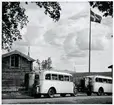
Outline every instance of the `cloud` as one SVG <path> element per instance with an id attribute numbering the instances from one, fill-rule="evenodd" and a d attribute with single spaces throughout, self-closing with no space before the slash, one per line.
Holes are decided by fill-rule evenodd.
<path id="1" fill-rule="evenodd" d="M 79 9 L 79 6 L 77 11 L 72 13 L 69 16 L 67 13 L 67 18 L 63 17 L 65 18 L 62 17 L 58 23 L 56 23 L 56 25 L 50 29 L 44 34 L 44 38 L 46 42 L 52 45 L 62 47 L 65 51 L 66 55 L 70 57 L 82 57 L 87 56 L 87 51 L 85 50 L 89 50 L 89 32 L 90 16 L 89 11 L 88 4 L 84 4 L 85 6 L 85 8 L 81 9 Z M 105 36 L 108 36 L 110 33 L 110 27 L 105 25 L 104 19 L 103 22 L 101 24 L 93 22 L 91 22 L 91 35 L 92 45 L 91 43 L 92 50 L 104 50 L 108 45 L 108 38 Z M 69 12 L 70 11 L 66 12 L 69 13 Z M 64 5 L 65 7 L 65 4 Z M 72 11 L 72 8 L 71 9 Z"/>
<path id="2" fill-rule="evenodd" d="M 76 65 L 81 65 L 85 67 L 86 69 L 85 64 L 87 67 L 88 62 L 88 58 L 89 40 L 89 22 L 90 24 L 89 4 L 88 2 L 78 3 L 79 2 L 73 3 L 68 2 L 70 3 L 62 2 L 64 3 L 60 3 L 62 9 L 61 13 L 61 17 L 59 21 L 58 22 L 54 22 L 50 17 L 44 14 L 44 10 L 38 9 L 32 5 L 32 6 L 26 8 L 28 8 L 26 12 L 28 15 L 29 19 L 29 23 L 26 29 L 22 32 L 23 34 L 23 40 L 19 41 L 16 42 L 14 47 L 12 48 L 17 49 L 18 49 L 23 52 L 27 52 L 28 45 L 32 46 L 31 47 L 31 56 L 34 58 L 38 58 L 42 60 L 47 58 L 47 57 L 51 56 L 53 61 L 53 66 L 59 68 L 63 69 L 66 68 L 71 69 L 73 66 L 74 62 L 76 62 Z M 112 35 L 112 22 L 111 18 L 107 17 L 108 18 L 103 18 L 101 24 L 100 24 L 93 22 L 91 24 L 92 47 L 92 50 L 97 51 L 103 51 L 107 48 L 108 48 L 110 39 L 110 35 Z M 82 67 L 80 66 L 76 68 L 80 69 Z"/>
<path id="3" fill-rule="evenodd" d="M 80 50 L 80 49 L 76 43 L 77 36 L 73 33 L 74 34 L 69 34 L 64 42 L 64 49 L 66 53 L 67 56 L 72 57 L 82 57 L 86 55 L 84 51 Z"/>

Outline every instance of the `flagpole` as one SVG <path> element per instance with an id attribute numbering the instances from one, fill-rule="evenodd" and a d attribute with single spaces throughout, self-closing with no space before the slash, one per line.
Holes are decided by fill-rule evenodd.
<path id="1" fill-rule="evenodd" d="M 91 8 L 90 11 L 90 17 L 89 30 L 89 72 L 90 74 L 91 64 Z"/>
<path id="2" fill-rule="evenodd" d="M 92 11 L 91 12 L 91 7 L 90 9 L 90 17 L 89 30 L 89 72 L 90 74 L 91 66 L 91 47 L 92 43 L 91 36 L 91 22 L 94 22 L 101 23 L 102 17 L 101 16 L 96 14 Z"/>

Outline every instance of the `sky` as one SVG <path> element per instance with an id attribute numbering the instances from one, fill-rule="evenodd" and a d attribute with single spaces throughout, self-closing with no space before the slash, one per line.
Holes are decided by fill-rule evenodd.
<path id="1" fill-rule="evenodd" d="M 40 61 L 49 58 L 47 57 L 51 57 L 52 61 L 52 67 L 58 70 L 66 70 L 78 72 L 88 72 L 89 54 L 88 50 L 89 46 L 89 38 L 90 12 L 89 14 L 90 8 L 88 2 L 60 2 L 60 5 L 62 9 L 61 14 L 61 16 L 58 22 L 54 22 L 49 16 L 44 14 L 44 9 L 41 9 L 34 4 L 25 5 L 24 3 L 20 4 L 25 8 L 26 8 L 26 13 L 28 17 L 29 22 L 27 26 L 21 30 L 22 37 L 22 41 L 17 41 L 13 44 L 12 49 L 13 50 L 18 50 L 24 53 L 24 54 L 28 54 L 28 46 L 30 46 L 30 56 L 36 60 L 36 59 L 40 59 Z M 91 22 L 91 35 L 92 39 L 91 64 L 91 72 L 97 72 L 112 71 L 107 67 L 113 63 L 113 40 L 110 35 L 113 35 L 113 21 L 112 17 L 108 16 L 109 17 L 102 17 L 102 20 L 100 24 L 99 23 Z M 102 16 L 102 13 L 100 12 L 96 9 L 92 9 L 94 12 Z M 37 65 L 34 61 L 34 66 L 38 66 Z M 5 54 L 5 51 L 1 52 Z"/>

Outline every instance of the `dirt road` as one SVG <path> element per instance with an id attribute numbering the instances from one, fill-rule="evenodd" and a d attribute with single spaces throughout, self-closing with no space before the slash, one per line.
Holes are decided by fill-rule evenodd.
<path id="1" fill-rule="evenodd" d="M 112 104 L 112 96 L 79 96 L 75 97 L 62 97 L 48 98 L 44 98 L 30 99 L 3 99 L 2 102 L 4 104 Z"/>

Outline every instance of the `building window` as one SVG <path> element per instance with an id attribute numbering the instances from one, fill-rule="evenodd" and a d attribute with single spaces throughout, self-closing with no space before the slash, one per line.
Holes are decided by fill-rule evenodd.
<path id="1" fill-rule="evenodd" d="M 19 66 L 19 56 L 17 55 L 12 55 L 11 58 L 11 63 L 10 61 L 11 67 L 13 67 L 18 68 Z"/>

